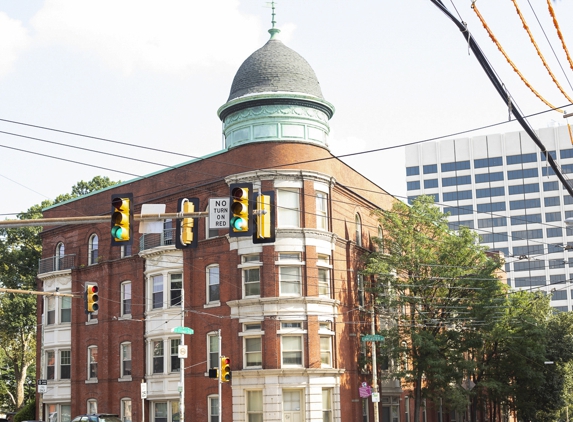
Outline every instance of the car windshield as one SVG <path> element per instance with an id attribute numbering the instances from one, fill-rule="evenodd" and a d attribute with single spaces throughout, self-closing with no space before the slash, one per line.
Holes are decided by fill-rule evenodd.
<path id="1" fill-rule="evenodd" d="M 100 415 L 99 418 L 99 422 L 122 422 L 120 418 L 116 416 L 106 415 Z"/>

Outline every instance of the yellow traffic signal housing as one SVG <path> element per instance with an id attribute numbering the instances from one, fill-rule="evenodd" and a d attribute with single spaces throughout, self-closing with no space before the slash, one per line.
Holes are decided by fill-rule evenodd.
<path id="1" fill-rule="evenodd" d="M 133 201 L 133 194 L 113 194 L 112 199 L 111 234 L 111 245 L 121 245 L 130 244 L 134 241 L 131 235 L 131 228 L 133 224 L 133 217 L 132 213 Z"/>
<path id="2" fill-rule="evenodd" d="M 198 243 L 198 226 L 196 218 L 188 217 L 190 218 L 178 218 L 176 221 L 176 249 L 196 248 Z M 198 211 L 199 207 L 199 198 L 180 198 L 178 201 L 177 213 L 193 213 Z"/>
<path id="3" fill-rule="evenodd" d="M 255 213 L 256 217 L 256 229 L 253 235 L 253 243 L 271 243 L 275 242 L 275 191 L 270 191 L 268 192 L 263 192 L 257 196 Z"/>
<path id="4" fill-rule="evenodd" d="M 230 358 L 229 358 L 225 356 L 221 356 L 221 358 L 220 377 L 221 382 L 229 382 L 231 379 Z"/>
<path id="5" fill-rule="evenodd" d="M 98 286 L 94 284 L 88 283 L 85 286 L 85 309 L 86 313 L 91 313 L 97 311 L 99 308 L 98 302 L 99 298 L 98 293 Z"/>
<path id="6" fill-rule="evenodd" d="M 253 188 L 252 183 L 237 183 L 230 185 L 231 208 L 230 211 L 230 237 L 234 237 L 249 236 L 253 234 L 253 229 L 251 220 L 252 214 L 252 196 Z"/>

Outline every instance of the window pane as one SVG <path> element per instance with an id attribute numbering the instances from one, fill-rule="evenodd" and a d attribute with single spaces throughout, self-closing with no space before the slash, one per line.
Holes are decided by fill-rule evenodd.
<path id="1" fill-rule="evenodd" d="M 153 341 L 153 373 L 164 373 L 164 350 L 163 341 Z"/>
<path id="2" fill-rule="evenodd" d="M 294 191 L 288 190 L 277 190 L 277 217 L 279 226 L 287 226 L 298 227 L 300 226 L 299 219 L 299 194 L 298 190 Z"/>
<path id="3" fill-rule="evenodd" d="M 316 201 L 316 205 L 317 211 L 316 209 L 317 219 L 317 228 L 324 230 L 328 230 L 327 217 L 328 213 L 327 208 L 327 194 L 322 192 L 317 192 Z"/>
<path id="4" fill-rule="evenodd" d="M 245 296 L 260 296 L 260 268 L 252 268 L 250 269 L 245 269 L 243 272 L 244 276 L 245 290 Z"/>
<path id="5" fill-rule="evenodd" d="M 259 337 L 257 338 L 246 338 L 245 341 L 246 367 L 256 366 L 262 366 L 262 359 L 261 338 Z"/>
<path id="6" fill-rule="evenodd" d="M 208 302 L 220 301 L 219 290 L 219 267 L 217 266 L 215 267 L 210 267 L 208 270 L 208 290 Z"/>
<path id="7" fill-rule="evenodd" d="M 283 352 L 283 364 L 288 365 L 302 365 L 302 338 L 297 336 L 298 337 L 290 336 L 286 336 L 282 338 Z"/>
<path id="8" fill-rule="evenodd" d="M 131 314 L 131 283 L 124 283 L 122 286 L 123 290 L 122 307 L 122 315 Z"/>
<path id="9" fill-rule="evenodd" d="M 180 305 L 181 303 L 182 276 L 182 274 L 170 274 L 170 281 L 171 282 L 170 289 L 170 305 L 173 306 Z"/>
<path id="10" fill-rule="evenodd" d="M 299 295 L 301 291 L 300 280 L 300 267 L 280 267 L 281 293 L 282 294 L 295 294 Z"/>
<path id="11" fill-rule="evenodd" d="M 153 309 L 162 308 L 163 306 L 163 275 L 153 276 Z"/>

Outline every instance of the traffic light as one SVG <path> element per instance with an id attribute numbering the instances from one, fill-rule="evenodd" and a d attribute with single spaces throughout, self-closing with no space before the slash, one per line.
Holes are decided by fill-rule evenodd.
<path id="1" fill-rule="evenodd" d="M 196 248 L 198 243 L 198 226 L 196 218 L 178 218 L 176 221 L 176 249 Z M 193 213 L 198 211 L 199 207 L 199 198 L 180 198 L 178 201 L 177 213 Z"/>
<path id="2" fill-rule="evenodd" d="M 210 368 L 208 372 L 209 376 L 209 378 L 218 378 L 218 369 L 216 368 Z"/>
<path id="3" fill-rule="evenodd" d="M 253 234 L 253 243 L 271 243 L 275 242 L 275 191 L 269 191 L 267 192 L 263 192 L 258 195 L 256 201 L 256 208 L 255 212 L 256 218 L 256 229 Z"/>
<path id="4" fill-rule="evenodd" d="M 229 382 L 231 379 L 230 358 L 229 358 L 225 356 L 221 356 L 220 378 L 221 382 Z"/>
<path id="5" fill-rule="evenodd" d="M 98 286 L 94 284 L 88 283 L 85 286 L 85 313 L 91 313 L 97 311 L 99 308 L 98 302 L 99 298 L 97 292 L 98 294 Z"/>
<path id="6" fill-rule="evenodd" d="M 252 183 L 237 183 L 230 185 L 231 208 L 230 211 L 230 237 L 234 237 L 249 236 L 253 234 L 253 229 L 251 220 L 252 214 L 252 197 L 253 187 Z"/>
<path id="7" fill-rule="evenodd" d="M 133 224 L 133 217 L 132 213 L 133 201 L 133 196 L 130 192 L 129 194 L 116 194 L 112 195 L 112 205 L 111 228 L 111 242 L 112 246 L 131 244 L 133 243 L 133 239 L 131 235 L 131 228 Z"/>

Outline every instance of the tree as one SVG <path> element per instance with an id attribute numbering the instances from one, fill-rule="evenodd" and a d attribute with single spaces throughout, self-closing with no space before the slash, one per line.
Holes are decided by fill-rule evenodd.
<path id="1" fill-rule="evenodd" d="M 9 397 L 10 403 L 0 403 L 15 409 L 21 408 L 24 403 L 26 379 L 29 369 L 35 362 L 36 296 L 10 293 L 0 293 L 0 366 L 2 370 L 0 378 L 0 397 Z M 0 286 L 12 289 L 35 290 L 38 265 L 41 253 L 40 227 L 23 227 L 25 228 L 0 229 Z M 42 209 L 54 204 L 69 200 L 117 184 L 106 177 L 97 176 L 87 182 L 81 181 L 72 187 L 71 193 L 58 196 L 54 201 L 47 200 L 31 207 L 25 212 L 18 215 L 18 219 L 36 219 L 42 217 Z M 5 375 L 12 378 L 8 384 Z"/>
<path id="2" fill-rule="evenodd" d="M 381 333 L 387 337 L 382 349 L 395 363 L 393 376 L 403 378 L 412 388 L 414 399 L 414 421 L 419 421 L 421 399 L 443 397 L 453 408 L 465 406 L 472 391 L 467 387 L 468 375 L 474 365 L 466 359 L 471 350 L 470 334 L 482 324 L 492 322 L 497 301 L 504 298 L 507 287 L 499 281 L 497 273 L 504 261 L 497 255 L 488 255 L 485 248 L 479 245 L 477 235 L 464 227 L 455 232 L 449 229 L 446 215 L 433 205 L 433 198 L 421 196 L 410 206 L 396 201 L 391 211 L 378 211 L 379 222 L 384 229 L 384 239 L 378 239 L 379 249 L 367 258 L 364 273 L 371 278 L 371 290 L 375 308 L 381 304 L 397 322 Z"/>

